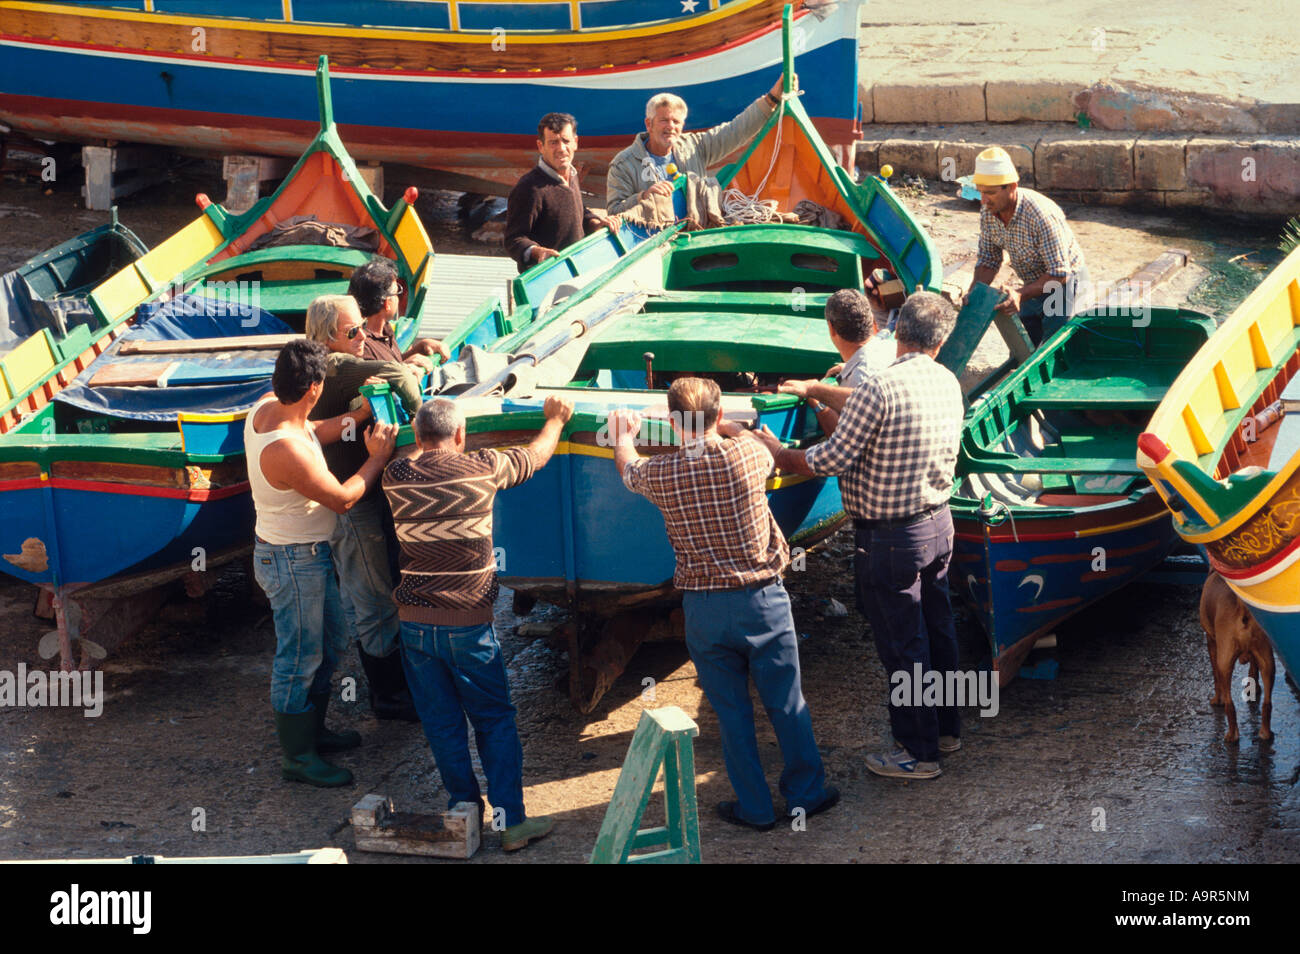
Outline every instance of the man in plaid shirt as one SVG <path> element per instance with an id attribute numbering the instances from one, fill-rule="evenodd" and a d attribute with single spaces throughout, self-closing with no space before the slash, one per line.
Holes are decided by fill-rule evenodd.
<path id="1" fill-rule="evenodd" d="M 901 672 L 909 682 L 917 673 L 957 671 L 958 651 L 947 577 L 953 542 L 953 525 L 948 507 L 964 409 L 959 384 L 951 372 L 933 360 L 956 321 L 953 308 L 938 294 L 919 292 L 909 297 L 900 311 L 895 329 L 899 352 L 895 362 L 851 393 L 832 436 L 806 451 L 786 450 L 769 431 L 760 435 L 781 471 L 821 475 L 838 474 L 845 510 L 855 521 L 855 579 L 859 609 L 868 617 L 880 658 L 894 686 Z M 905 778 L 932 778 L 940 775 L 939 754 L 960 748 L 960 720 L 956 705 L 922 706 L 896 704 L 891 692 L 890 718 L 894 739 L 892 751 L 868 757 L 868 768 L 877 774 Z"/>
<path id="2" fill-rule="evenodd" d="M 1007 296 L 998 309 L 1017 313 L 1035 345 L 1065 322 L 1083 304 L 1079 294 L 1088 292 L 1089 278 L 1083 253 L 1059 206 L 1041 193 L 1018 186 L 1019 174 L 1007 152 L 994 146 L 977 156 L 974 182 L 981 195 L 980 236 L 974 282 L 991 284 L 1002 266 L 1004 251 L 1023 284 L 1018 290 L 1002 286 Z M 1051 319 L 1045 328 L 1044 317 Z"/>
<path id="3" fill-rule="evenodd" d="M 716 382 L 695 378 L 675 380 L 667 395 L 672 425 L 682 446 L 677 452 L 641 460 L 634 444 L 641 422 L 635 411 L 614 411 L 608 420 L 618 468 L 628 489 L 646 497 L 663 511 L 667 533 L 676 555 L 674 584 L 683 591 L 686 642 L 702 688 L 718 716 L 725 764 L 738 800 L 719 803 L 718 814 L 731 823 L 765 832 L 775 827 L 775 810 L 759 756 L 748 683 L 751 675 L 774 727 L 785 763 L 779 784 L 789 816 L 801 811 L 806 818 L 832 807 L 839 799 L 838 789 L 827 785 L 801 686 L 797 639 L 789 598 L 779 577 L 789 561 L 789 547 L 767 504 L 766 485 L 773 459 L 762 443 L 734 422 L 721 421 L 721 393 Z"/>

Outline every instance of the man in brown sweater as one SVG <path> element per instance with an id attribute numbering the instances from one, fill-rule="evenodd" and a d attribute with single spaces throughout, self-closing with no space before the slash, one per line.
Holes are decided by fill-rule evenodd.
<path id="1" fill-rule="evenodd" d="M 572 115 L 565 113 L 548 113 L 539 121 L 537 146 L 540 154 L 537 166 L 520 179 L 508 198 L 505 246 L 521 272 L 550 257 L 558 255 L 562 249 L 604 226 L 609 225 L 609 220 L 584 207 L 576 169 L 571 164 L 577 149 L 576 121 Z"/>
<path id="2" fill-rule="evenodd" d="M 572 401 L 551 395 L 544 404 L 545 424 L 529 446 L 466 453 L 466 422 L 460 407 L 449 399 L 435 399 L 422 406 L 413 422 L 419 455 L 393 461 L 382 477 L 404 556 L 400 584 L 394 594 L 400 615 L 404 663 L 410 688 L 452 807 L 461 801 L 484 805 L 469 753 L 466 716 L 473 725 L 493 811 L 493 829 L 502 831 L 502 848 L 511 852 L 550 832 L 554 822 L 549 817 L 526 818 L 523 801 L 522 752 L 505 667 L 493 627 L 493 605 L 498 591 L 492 533 L 492 512 L 495 493 L 526 481 L 552 457 L 564 425 L 573 415 Z"/>

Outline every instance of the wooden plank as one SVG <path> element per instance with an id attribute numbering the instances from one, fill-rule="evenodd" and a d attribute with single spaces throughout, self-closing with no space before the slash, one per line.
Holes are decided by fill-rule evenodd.
<path id="1" fill-rule="evenodd" d="M 303 337 L 297 333 L 284 334 L 257 335 L 166 341 L 140 341 L 124 342 L 118 351 L 119 355 L 201 353 L 227 351 L 278 350 L 291 341 Z"/>
<path id="2" fill-rule="evenodd" d="M 106 387 L 157 386 L 159 379 L 178 363 L 173 361 L 152 362 L 110 364 L 96 372 L 88 383 L 89 387 Z"/>

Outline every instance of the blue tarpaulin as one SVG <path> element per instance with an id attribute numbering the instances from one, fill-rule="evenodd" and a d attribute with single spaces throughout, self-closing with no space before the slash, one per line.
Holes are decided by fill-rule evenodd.
<path id="1" fill-rule="evenodd" d="M 270 378 L 278 352 L 271 350 L 132 355 L 117 354 L 126 342 L 175 341 L 293 333 L 293 329 L 270 313 L 255 307 L 186 294 L 161 305 L 149 304 L 140 307 L 135 323 L 67 387 L 55 396 L 55 400 L 98 414 L 148 421 L 176 421 L 178 412 L 231 413 L 248 409 L 270 389 Z M 136 364 L 157 366 L 161 362 L 173 363 L 175 372 L 167 377 L 167 386 L 89 387 L 85 384 L 106 367 Z M 223 378 L 219 383 L 190 384 L 186 381 Z"/>

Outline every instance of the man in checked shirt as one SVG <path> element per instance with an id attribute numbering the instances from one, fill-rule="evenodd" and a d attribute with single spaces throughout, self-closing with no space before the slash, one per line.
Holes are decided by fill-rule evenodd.
<path id="1" fill-rule="evenodd" d="M 1089 276 L 1080 247 L 1059 206 L 1041 193 L 1018 186 L 1019 175 L 1009 155 L 999 147 L 990 147 L 977 156 L 974 182 L 981 195 L 980 235 L 974 281 L 990 285 L 999 271 L 1006 251 L 1012 267 L 1024 284 L 1018 289 L 1001 286 L 1007 296 L 998 307 L 1000 311 L 1017 312 L 1035 347 L 1083 306 L 1083 295 L 1089 294 Z"/>
<path id="2" fill-rule="evenodd" d="M 736 423 L 721 420 L 721 392 L 716 382 L 697 378 L 677 379 L 667 393 L 671 423 L 681 445 L 677 452 L 642 460 L 633 443 L 641 422 L 635 411 L 619 410 L 610 414 L 609 427 L 615 446 L 615 462 L 627 488 L 659 506 L 677 559 L 673 582 L 683 593 L 686 643 L 705 694 L 718 716 L 725 766 L 738 800 L 719 803 L 717 813 L 727 822 L 761 831 L 775 827 L 775 810 L 759 755 L 748 682 L 751 675 L 777 735 L 785 765 L 780 781 L 787 816 L 819 814 L 839 802 L 839 789 L 828 785 L 801 687 L 798 647 L 789 597 L 779 577 L 789 562 L 789 547 L 767 504 L 765 489 L 773 459 L 762 443 Z"/>
<path id="3" fill-rule="evenodd" d="M 844 506 L 855 525 L 855 579 L 859 609 L 868 618 L 880 657 L 892 684 L 898 672 L 913 680 L 917 664 L 924 673 L 957 671 L 958 651 L 947 577 L 955 532 L 948 507 L 963 414 L 962 392 L 954 375 L 934 359 L 956 320 L 954 310 L 940 295 L 917 291 L 902 306 L 895 328 L 899 354 L 894 362 L 851 393 L 832 436 L 806 451 L 785 449 L 769 431 L 758 435 L 773 453 L 778 470 L 810 475 L 839 475 Z M 891 751 L 867 757 L 867 767 L 878 775 L 903 778 L 934 778 L 940 774 L 939 753 L 960 749 L 960 720 L 956 705 L 925 706 L 895 705 L 891 692 L 890 718 L 894 741 Z"/>

